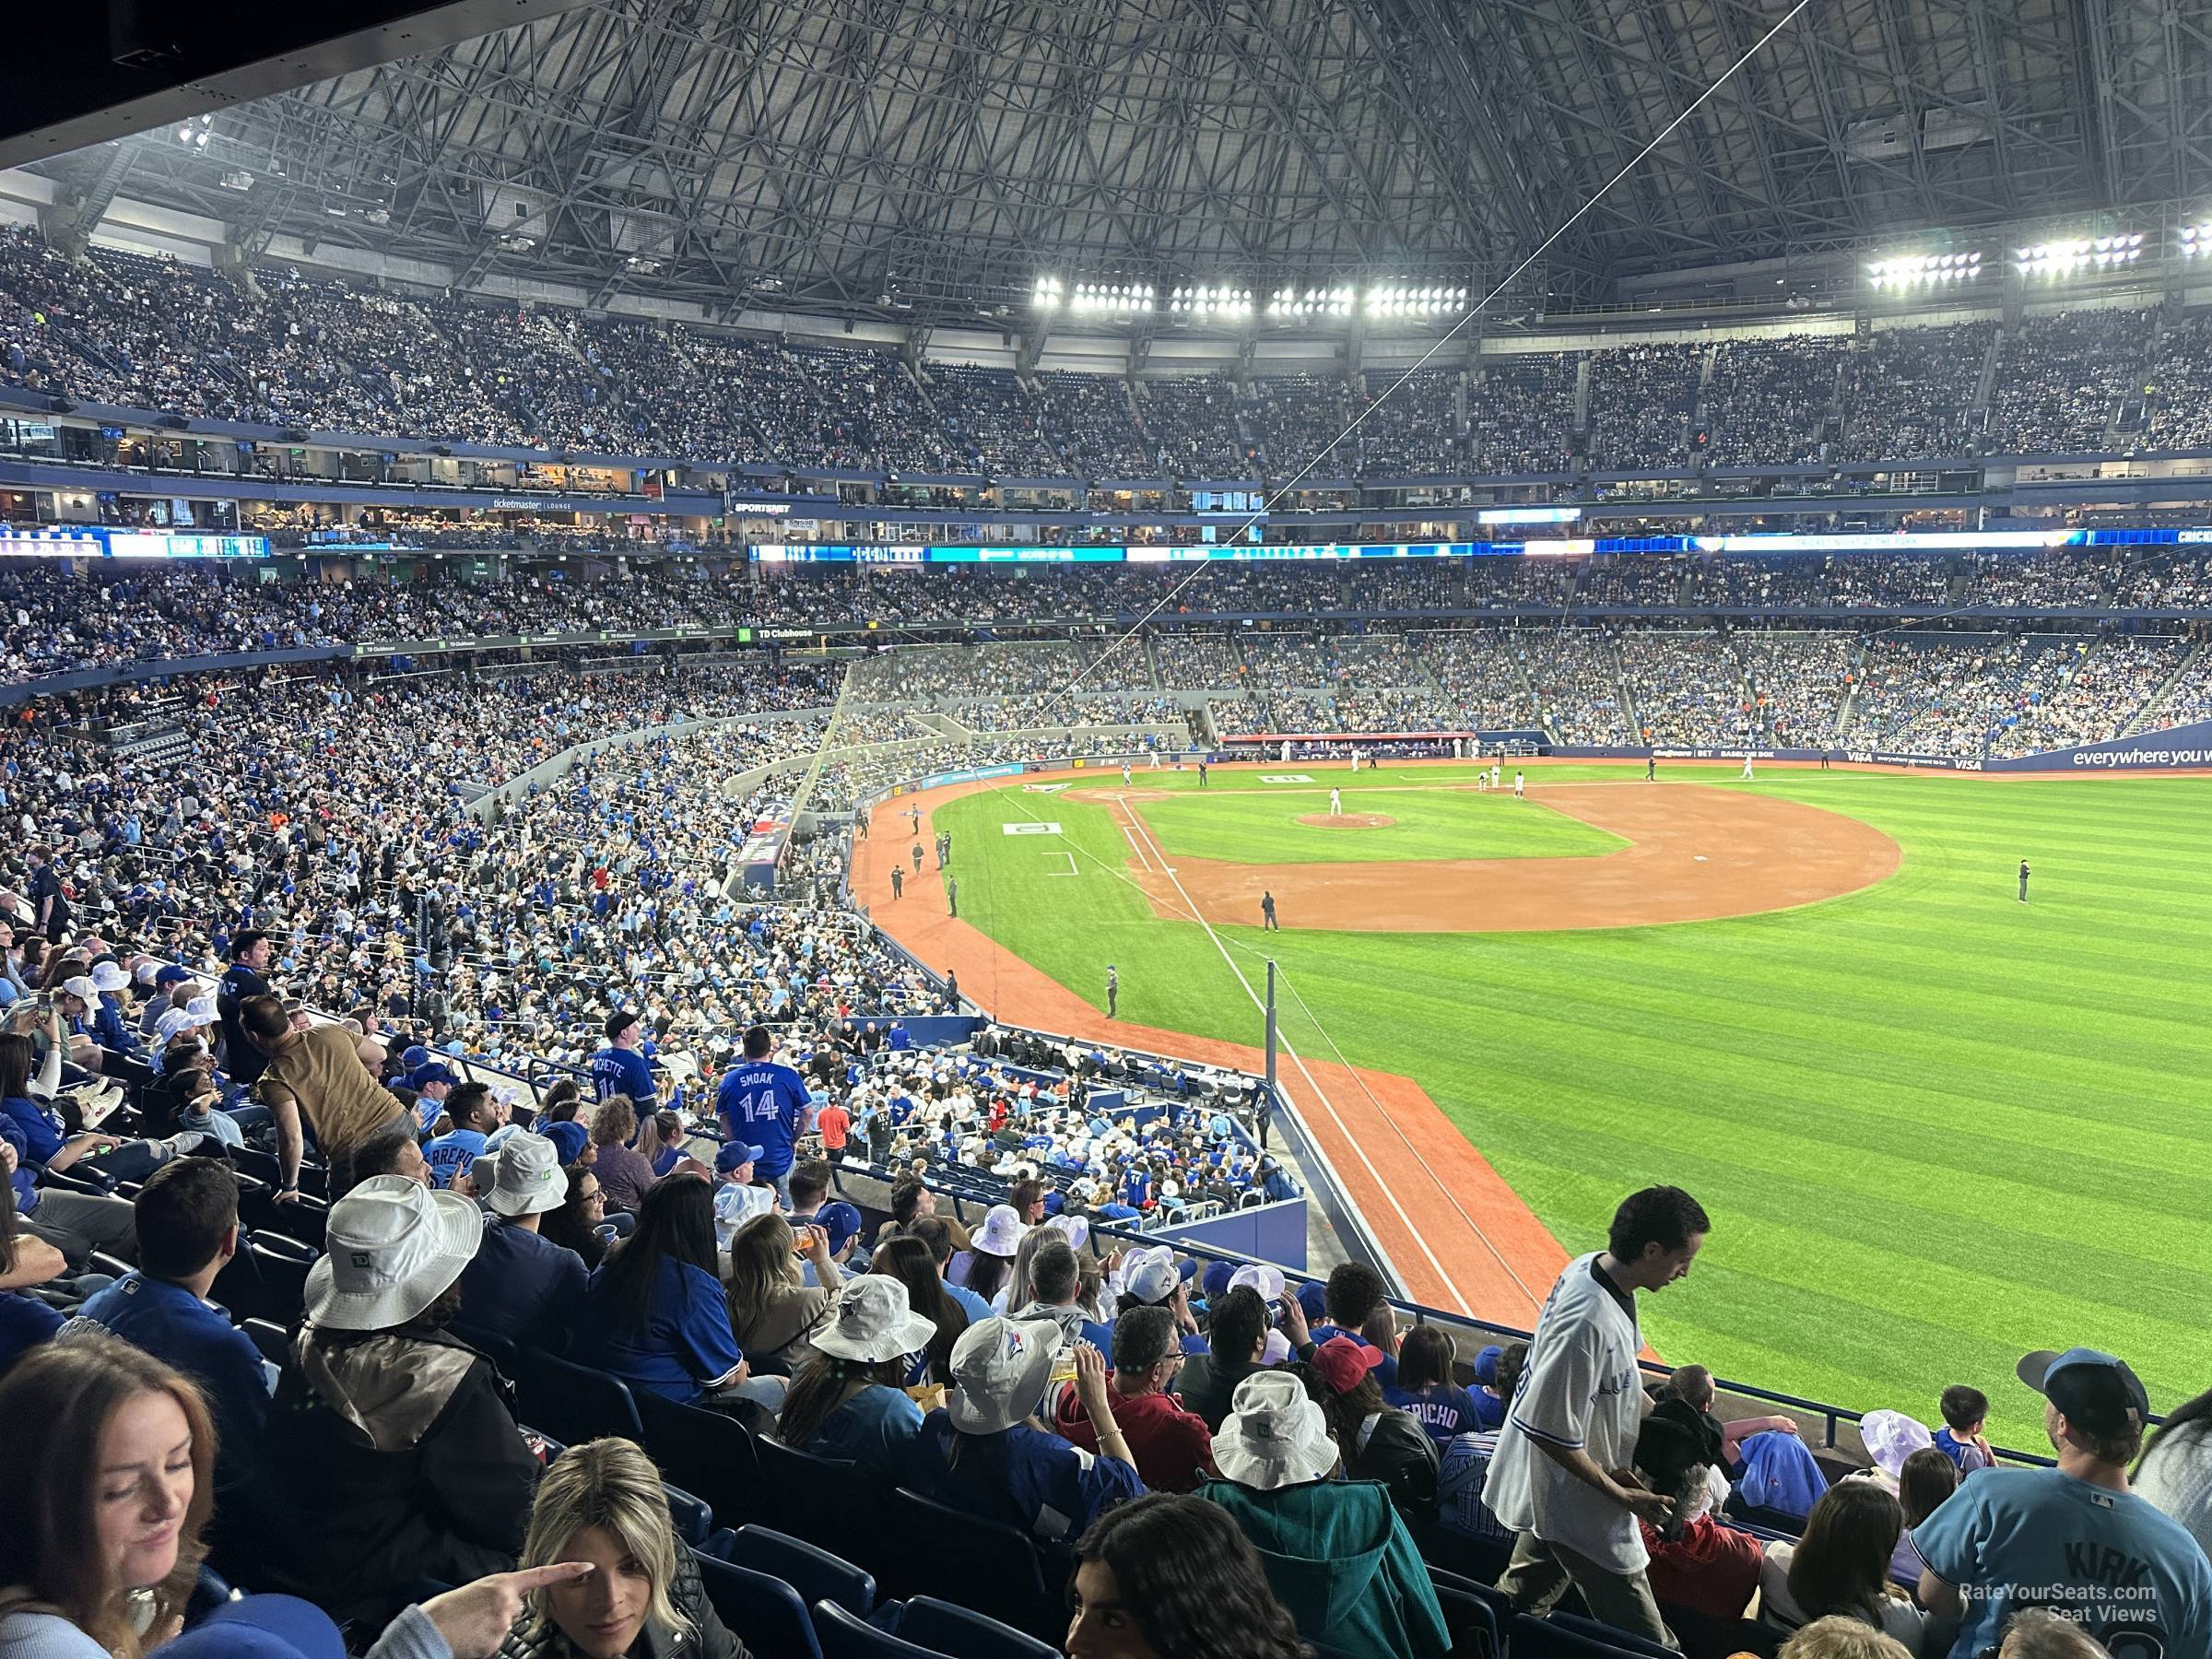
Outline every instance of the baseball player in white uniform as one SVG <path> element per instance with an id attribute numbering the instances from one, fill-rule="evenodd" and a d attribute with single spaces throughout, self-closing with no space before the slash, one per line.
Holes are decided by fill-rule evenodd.
<path id="1" fill-rule="evenodd" d="M 1747 752 L 1743 759 L 1743 764 L 1741 775 L 1741 781 L 1754 781 L 1753 757 Z"/>
<path id="2" fill-rule="evenodd" d="M 1340 790 L 1333 785 L 1330 792 L 1330 810 L 1331 816 L 1342 816 L 1342 806 Z"/>
<path id="3" fill-rule="evenodd" d="M 1513 792 L 1515 799 L 1524 799 L 1524 773 L 1517 768 L 1513 782 Z"/>
<path id="4" fill-rule="evenodd" d="M 1501 787 L 1501 765 L 1494 759 L 1490 769 L 1489 780 L 1491 788 L 1497 789 Z"/>

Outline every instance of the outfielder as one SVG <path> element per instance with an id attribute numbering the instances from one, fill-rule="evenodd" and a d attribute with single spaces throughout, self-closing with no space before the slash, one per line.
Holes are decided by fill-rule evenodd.
<path id="1" fill-rule="evenodd" d="M 1743 759 L 1743 764 L 1741 775 L 1741 781 L 1754 781 L 1753 757 L 1747 752 Z"/>

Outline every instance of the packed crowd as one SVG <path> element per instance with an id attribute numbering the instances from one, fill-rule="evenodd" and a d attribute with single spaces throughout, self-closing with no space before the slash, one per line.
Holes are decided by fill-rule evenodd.
<path id="1" fill-rule="evenodd" d="M 1384 397 L 1400 377 L 1372 371 L 1359 388 L 1329 375 L 1156 377 L 1132 387 L 1119 376 L 929 364 L 918 376 L 881 349 L 824 348 L 473 298 L 363 290 L 280 266 L 256 268 L 250 280 L 101 247 L 71 264 L 23 229 L 0 235 L 0 366 L 16 383 L 73 398 L 333 432 L 419 436 L 501 447 L 929 477 L 1284 478 L 1326 452 L 1324 476 L 1559 472 L 1581 457 L 1599 471 L 1776 465 L 2100 450 L 2123 410 L 2154 448 L 2201 448 L 2206 331 L 2201 317 L 2157 329 L 2143 310 L 2074 312 L 2028 318 L 2006 332 L 1994 364 L 1986 431 L 1977 429 L 1977 382 L 1997 325 L 1981 323 L 1880 329 L 1868 341 L 1801 335 L 1483 359 L 1473 371 L 1426 370 Z M 1577 386 L 1588 367 L 1587 444 L 1578 446 Z M 1339 447 L 1334 441 L 1361 414 L 1359 431 Z"/>
<path id="2" fill-rule="evenodd" d="M 1758 737 L 1756 715 L 1744 686 L 1742 668 L 1723 635 L 1706 630 L 1632 631 L 1619 638 L 1618 655 L 1623 683 L 1632 704 L 1642 742 L 1660 747 L 1712 743 L 1716 733 L 1727 743 L 1743 743 Z"/>
<path id="3" fill-rule="evenodd" d="M 2091 649 L 2087 641 L 2075 641 L 2040 653 L 2041 659 L 2056 658 L 2027 687 L 2030 700 L 1993 738 L 1989 752 L 2001 755 L 2022 754 L 2098 741 L 2126 732 L 2144 713 L 2158 692 L 2173 677 L 2194 648 L 2191 641 L 2171 638 L 2135 638 L 2121 636 L 2105 640 Z"/>
<path id="4" fill-rule="evenodd" d="M 1435 1323 L 1403 1327 L 1383 1277 L 1359 1261 L 1301 1284 L 1265 1263 L 1197 1262 L 1165 1245 L 1109 1245 L 1095 1224 L 1283 1179 L 1219 1106 L 1117 1123 L 1087 1107 L 1100 1054 L 1042 1087 L 974 1060 L 919 1059 L 884 1036 L 785 1050 L 757 1027 L 694 1124 L 665 1124 L 616 1086 L 518 1111 L 465 1084 L 429 1103 L 345 1029 L 289 1030 L 277 998 L 248 994 L 239 1016 L 265 1086 L 330 1152 L 328 1165 L 276 1157 L 276 1189 L 196 1144 L 164 1147 L 133 1201 L 76 1190 L 38 1099 L 11 1092 L 6 1123 L 27 1150 L 0 1235 L 0 1415 L 23 1425 L 24 1503 L 0 1524 L 0 1644 L 25 1656 L 304 1659 L 366 1648 L 373 1659 L 750 1659 L 797 1651 L 781 1583 L 872 1572 L 889 1589 L 991 1610 L 1079 1659 L 1447 1659 L 1512 1615 L 1550 1616 L 1571 1588 L 1583 1613 L 1553 1628 L 1590 1659 L 1655 1651 L 1831 1659 L 2107 1659 L 2148 1638 L 2171 1653 L 2212 1645 L 2206 1461 L 2212 1394 L 2176 1406 L 2153 1436 L 2149 1396 L 2123 1359 L 2082 1347 L 2024 1356 L 2017 1377 L 2041 1398 L 2054 1465 L 2000 1467 L 1984 1431 L 1992 1400 L 1971 1382 L 1943 1389 L 1926 1421 L 1889 1407 L 1859 1419 L 1864 1463 L 1815 1455 L 1791 1416 L 1740 1414 L 1700 1364 L 1644 1371 L 1639 1301 L 1688 1277 L 1714 1224 L 1681 1188 L 1647 1187 L 1619 1203 L 1599 1247 L 1562 1268 L 1532 1338 L 1476 1347 Z M 975 1142 L 1016 1176 L 972 1229 L 941 1204 L 934 1159 L 908 1167 L 872 1216 L 841 1195 L 839 1169 L 862 1145 L 898 1153 Z M 954 1618 L 929 1653 L 1054 1652 Z M 918 1602 L 875 1608 L 874 1585 L 844 1618 L 919 1638 Z M 924 1546 L 912 1528 L 998 1526 L 990 1555 Z M 628 1081 L 637 1024 L 609 1017 L 606 1084 Z M 772 1521 L 818 1552 L 722 1532 L 729 1521 Z M 82 1274 L 97 1226 L 121 1278 Z M 0 1082 L 29 1089 L 22 1054 L 0 1047 Z M 225 1300 L 256 1310 L 269 1344 L 233 1325 Z M 245 1594 L 194 1597 L 204 1564 Z M 2127 1561 L 2139 1594 L 2111 1599 L 2111 1561 Z M 1088 1173 L 1101 1145 L 1124 1165 L 1118 1183 Z M 318 1208 L 277 1227 L 311 1174 Z"/>
<path id="5" fill-rule="evenodd" d="M 2139 393 L 2149 371 L 2152 312 L 2139 310 L 2081 310 L 2026 318 L 2007 332 L 2000 349 L 1991 406 L 1988 442 L 1994 453 L 2025 454 L 2099 453 L 2108 448 L 2108 435 L 2124 396 Z"/>

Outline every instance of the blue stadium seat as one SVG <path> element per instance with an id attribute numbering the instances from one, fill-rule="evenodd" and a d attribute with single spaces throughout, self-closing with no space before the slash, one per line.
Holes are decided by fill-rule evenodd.
<path id="1" fill-rule="evenodd" d="M 1661 1644 L 1618 1630 L 1595 1619 L 1581 1615 L 1555 1609 L 1548 1621 L 1556 1629 L 1565 1629 L 1632 1653 L 1662 1659 L 1667 1659 L 1672 1651 Z"/>
<path id="2" fill-rule="evenodd" d="M 221 1271 L 210 1291 L 210 1299 L 229 1310 L 235 1319 L 260 1318 L 287 1328 L 296 1326 L 301 1318 L 307 1274 L 322 1253 L 281 1235 L 265 1234 L 251 1237 Z"/>
<path id="3" fill-rule="evenodd" d="M 1523 1613 L 1514 1618 L 1507 1632 L 1507 1648 L 1512 1659 L 1630 1659 L 1653 1650 L 1621 1632 L 1612 1631 L 1601 1638 L 1552 1618 L 1537 1618 Z"/>
<path id="4" fill-rule="evenodd" d="M 726 1524 L 741 1523 L 758 1512 L 763 1498 L 759 1459 L 753 1435 L 734 1417 L 670 1401 L 645 1389 L 631 1394 L 643 1430 L 642 1445 L 666 1476 L 677 1477 L 712 1506 L 718 1519 Z"/>
<path id="5" fill-rule="evenodd" d="M 696 1563 L 712 1605 L 724 1624 L 759 1659 L 824 1659 L 807 1607 L 791 1586 L 767 1574 L 700 1555 Z"/>
<path id="6" fill-rule="evenodd" d="M 901 1536 L 903 1574 L 898 1586 L 906 1595 L 932 1592 L 1033 1635 L 1056 1638 L 1064 1628 L 1064 1599 L 1049 1584 L 1039 1543 L 1016 1526 L 975 1516 L 902 1488 L 892 1495 L 889 1532 Z"/>
<path id="7" fill-rule="evenodd" d="M 841 1552 L 855 1532 L 855 1518 L 879 1512 L 885 1489 L 852 1462 L 819 1457 L 790 1447 L 770 1437 L 759 1437 L 753 1442 L 759 1458 L 761 1488 L 771 1507 L 758 1511 L 776 1520 L 778 1529 L 834 1552 Z M 873 1571 L 878 1563 L 864 1561 Z"/>
<path id="8" fill-rule="evenodd" d="M 747 1524 L 737 1529 L 724 1555 L 730 1562 L 770 1574 L 792 1585 L 809 1606 L 820 1601 L 831 1601 L 865 1619 L 876 1610 L 877 1596 L 875 1579 L 866 1571 L 819 1547 L 765 1526 Z"/>
<path id="9" fill-rule="evenodd" d="M 1489 1599 L 1465 1589 L 1438 1583 L 1434 1588 L 1453 1641 L 1453 1659 L 1500 1659 L 1505 1650 L 1498 1613 Z"/>
<path id="10" fill-rule="evenodd" d="M 534 1350 L 518 1350 L 516 1383 L 523 1415 L 546 1432 L 571 1446 L 612 1435 L 642 1442 L 642 1426 L 629 1388 L 614 1376 Z"/>
<path id="11" fill-rule="evenodd" d="M 929 1649 L 967 1659 L 1053 1659 L 1059 1650 L 977 1612 L 924 1595 L 911 1598 L 901 1606 L 895 1628 L 897 1636 Z"/>
<path id="12" fill-rule="evenodd" d="M 679 1488 L 664 1483 L 664 1489 L 669 1509 L 672 1524 L 677 1537 L 696 1550 L 703 1547 L 715 1529 L 715 1517 L 710 1506 L 697 1497 Z"/>
<path id="13" fill-rule="evenodd" d="M 285 1364 L 289 1351 L 290 1335 L 285 1328 L 268 1321 L 257 1318 L 244 1320 L 241 1327 L 252 1341 L 265 1360 L 280 1368 Z"/>
<path id="14" fill-rule="evenodd" d="M 814 1609 L 821 1659 L 966 1659 L 966 1654 L 949 1654 L 944 1650 L 925 1647 L 877 1628 L 833 1603 L 822 1602 Z"/>

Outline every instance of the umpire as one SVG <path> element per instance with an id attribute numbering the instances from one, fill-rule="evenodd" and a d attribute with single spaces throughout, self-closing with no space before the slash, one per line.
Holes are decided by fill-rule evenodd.
<path id="1" fill-rule="evenodd" d="M 2023 857 L 2018 866 L 2018 901 L 2022 903 L 2028 902 L 2030 866 L 2029 861 Z"/>

